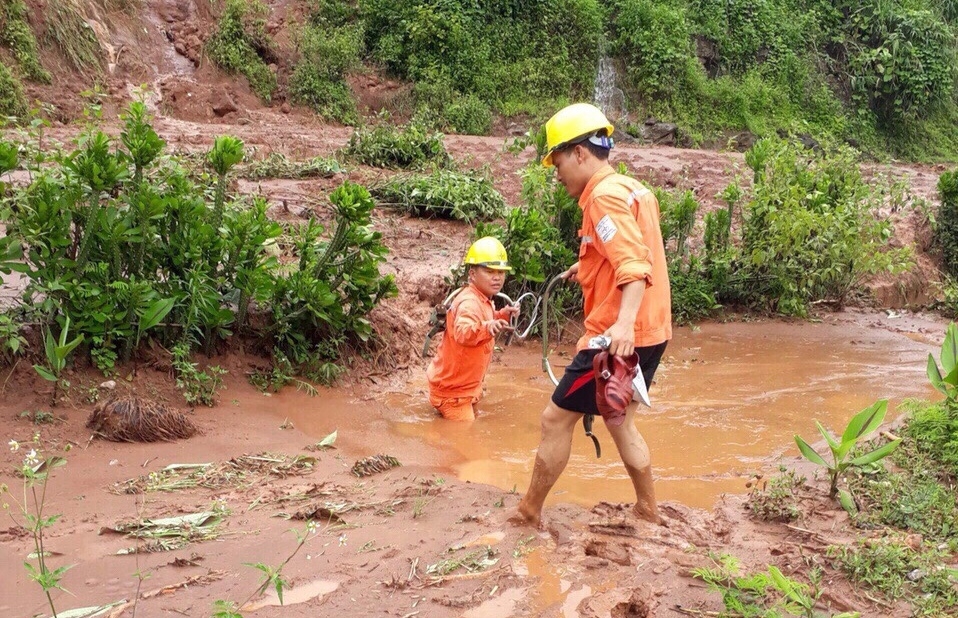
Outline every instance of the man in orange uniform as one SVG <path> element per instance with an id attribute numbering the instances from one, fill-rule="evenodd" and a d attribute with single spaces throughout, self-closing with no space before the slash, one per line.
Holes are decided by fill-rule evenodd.
<path id="1" fill-rule="evenodd" d="M 626 357 L 637 351 L 645 384 L 649 387 L 671 334 L 670 288 L 659 222 L 659 205 L 651 191 L 634 179 L 615 173 L 608 160 L 613 128 L 599 108 L 586 104 L 574 104 L 559 111 L 546 124 L 548 152 L 542 164 L 556 167 L 556 179 L 577 199 L 583 214 L 579 260 L 563 276 L 579 282 L 583 291 L 586 334 L 577 343 L 577 352 L 541 416 L 542 435 L 528 491 L 520 501 L 516 520 L 540 527 L 543 503 L 569 461 L 573 431 L 583 414 L 597 414 L 596 383 L 592 359 L 599 350 L 589 349 L 589 339 L 602 334 L 610 338 L 609 353 Z M 635 405 L 631 405 L 621 426 L 607 425 L 636 492 L 635 516 L 654 523 L 662 523 L 655 498 L 648 445 L 635 426 Z"/>
<path id="2" fill-rule="evenodd" d="M 464 262 L 468 267 L 468 286 L 456 295 L 446 314 L 446 327 L 436 354 L 427 370 L 431 404 L 448 420 L 471 421 L 475 419 L 482 392 L 483 381 L 494 349 L 494 341 L 497 333 L 509 328 L 509 317 L 520 312 L 518 307 L 507 306 L 496 312 L 491 298 L 501 290 L 510 269 L 505 248 L 497 238 L 485 237 L 474 242 L 467 252 Z"/>

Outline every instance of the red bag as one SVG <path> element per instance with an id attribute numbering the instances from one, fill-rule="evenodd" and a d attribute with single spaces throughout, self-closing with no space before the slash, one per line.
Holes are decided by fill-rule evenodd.
<path id="1" fill-rule="evenodd" d="M 601 351 L 595 355 L 593 362 L 596 384 L 596 401 L 598 410 L 607 425 L 613 427 L 619 426 L 624 422 L 627 407 L 633 398 L 633 390 L 632 381 L 637 376 L 639 360 L 638 354 L 633 352 L 632 356 L 624 357 L 612 355 L 605 351 Z"/>

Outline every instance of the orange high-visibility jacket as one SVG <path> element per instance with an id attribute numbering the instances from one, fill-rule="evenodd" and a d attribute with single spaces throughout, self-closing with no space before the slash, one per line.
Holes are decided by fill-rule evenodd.
<path id="1" fill-rule="evenodd" d="M 579 234 L 580 242 L 578 279 L 583 289 L 586 333 L 578 342 L 577 350 L 586 349 L 590 338 L 604 333 L 617 320 L 621 299 L 621 287 L 632 281 L 645 280 L 647 286 L 635 322 L 635 347 L 654 346 L 672 338 L 670 288 L 663 241 L 659 224 L 660 210 L 654 194 L 637 180 L 615 173 L 611 166 L 607 165 L 593 175 L 578 200 L 584 216 Z"/>
<path id="2" fill-rule="evenodd" d="M 436 353 L 427 370 L 427 377 L 431 395 L 437 398 L 481 397 L 482 383 L 494 349 L 494 340 L 484 323 L 496 319 L 504 318 L 501 312 L 496 312 L 492 301 L 471 284 L 456 296 L 446 315 L 446 327 Z"/>

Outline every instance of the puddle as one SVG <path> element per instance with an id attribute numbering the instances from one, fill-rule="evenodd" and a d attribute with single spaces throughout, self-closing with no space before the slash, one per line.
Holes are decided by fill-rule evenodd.
<path id="1" fill-rule="evenodd" d="M 765 322 L 757 323 L 707 324 L 698 329 L 678 328 L 651 390 L 653 409 L 641 409 L 637 425 L 651 448 L 658 498 L 709 509 L 723 492 L 742 493 L 750 476 L 763 469 L 769 460 L 786 453 L 796 453 L 793 437 L 796 432 L 811 440 L 817 436 L 816 419 L 839 434 L 853 414 L 879 399 L 890 398 L 891 419 L 898 401 L 907 397 L 936 398 L 925 376 L 927 353 L 935 348 L 905 335 L 852 325 Z M 452 467 L 460 479 L 525 491 L 539 438 L 539 415 L 553 388 L 540 368 L 539 348 L 533 344 L 508 347 L 490 368 L 482 414 L 474 424 L 451 423 L 438 418 L 425 401 L 425 380 L 420 375 L 405 392 L 386 396 L 393 435 L 416 439 L 442 451 L 442 464 Z M 591 441 L 577 427 L 569 464 L 548 502 L 570 502 L 591 506 L 600 500 L 630 502 L 635 498 L 609 435 L 599 420 L 594 427 L 604 450 L 601 459 L 596 459 Z M 569 358 L 556 354 L 551 358 L 557 374 Z"/>
<path id="2" fill-rule="evenodd" d="M 559 610 L 549 615 L 557 615 L 563 618 L 579 618 L 578 606 L 581 602 L 596 593 L 591 587 L 580 583 L 581 577 L 561 564 L 548 561 L 548 553 L 538 548 L 514 561 L 513 567 L 517 575 L 524 577 L 535 577 L 537 582 L 534 589 L 526 593 L 527 600 L 524 609 L 531 615 L 542 615 L 548 610 Z"/>
<path id="3" fill-rule="evenodd" d="M 338 589 L 339 582 L 327 580 L 317 580 L 284 590 L 282 604 L 274 590 L 269 590 L 262 599 L 251 603 L 241 608 L 241 611 L 252 612 L 266 607 L 277 606 L 288 606 L 306 602 L 331 593 Z"/>

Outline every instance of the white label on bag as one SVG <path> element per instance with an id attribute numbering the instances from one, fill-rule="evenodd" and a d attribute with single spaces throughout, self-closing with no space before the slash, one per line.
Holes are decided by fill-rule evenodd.
<path id="1" fill-rule="evenodd" d="M 617 234 L 617 228 L 609 215 L 606 215 L 600 219 L 596 226 L 596 232 L 603 243 L 607 243 Z"/>

